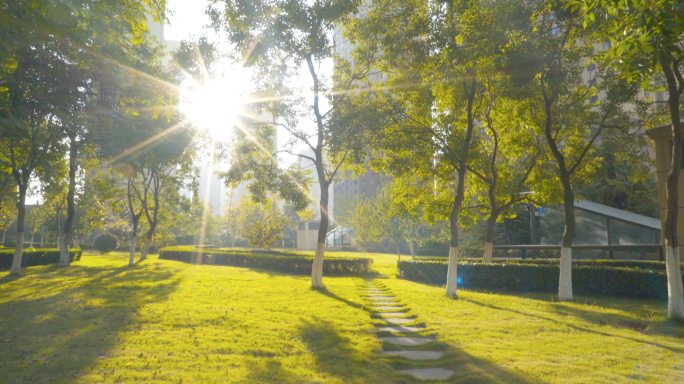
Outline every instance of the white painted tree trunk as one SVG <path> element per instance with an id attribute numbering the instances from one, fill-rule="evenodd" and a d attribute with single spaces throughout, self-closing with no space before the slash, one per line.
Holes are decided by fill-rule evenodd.
<path id="1" fill-rule="evenodd" d="M 30 244 L 31 244 L 31 248 L 34 248 L 34 237 L 35 233 L 33 232 L 32 232 Z"/>
<path id="2" fill-rule="evenodd" d="M 141 253 L 140 261 L 142 261 L 146 260 L 149 251 L 150 243 L 149 241 L 146 241 L 142 248 Z"/>
<path id="3" fill-rule="evenodd" d="M 41 227 L 41 248 L 45 247 L 44 246 L 44 233 L 45 227 L 43 227 L 45 226 Z"/>
<path id="4" fill-rule="evenodd" d="M 74 237 L 73 240 L 74 248 L 80 248 L 80 239 L 78 237 Z"/>
<path id="5" fill-rule="evenodd" d="M 679 247 L 665 246 L 665 258 L 668 281 L 668 316 L 671 318 L 675 318 L 684 319 L 684 289 L 682 279 L 680 263 L 681 259 L 679 251 Z"/>
<path id="6" fill-rule="evenodd" d="M 136 247 L 137 241 L 137 239 L 134 235 L 131 242 L 130 255 L 129 262 L 129 266 L 133 266 L 135 262 L 134 258 L 135 254 Z"/>
<path id="7" fill-rule="evenodd" d="M 24 233 L 19 231 L 16 236 L 16 245 L 14 254 L 13 258 L 13 262 L 12 266 L 10 270 L 10 274 L 14 274 L 17 275 L 21 273 L 21 266 L 23 253 L 23 249 Z"/>
<path id="8" fill-rule="evenodd" d="M 485 243 L 484 254 L 484 263 L 491 263 L 493 259 L 493 243 L 491 242 L 487 242 Z"/>
<path id="9" fill-rule="evenodd" d="M 60 261 L 58 265 L 63 266 L 69 266 L 71 262 L 68 247 L 68 237 L 67 233 L 63 233 L 58 239 L 59 246 L 60 252 Z"/>
<path id="10" fill-rule="evenodd" d="M 312 278 L 311 282 L 313 288 L 324 288 L 322 279 L 323 273 L 323 264 L 325 247 L 325 243 L 317 243 L 316 248 L 315 254 L 312 267 Z"/>
<path id="11" fill-rule="evenodd" d="M 560 267 L 559 288 L 559 300 L 564 301 L 573 301 L 572 275 L 572 247 L 561 247 Z"/>
<path id="12" fill-rule="evenodd" d="M 458 247 L 450 247 L 447 278 L 446 289 L 446 295 L 449 297 L 458 298 L 457 291 L 458 286 L 457 277 L 458 253 L 459 249 Z"/>
<path id="13" fill-rule="evenodd" d="M 7 230 L 4 230 L 3 232 L 2 243 L 4 244 L 6 240 L 6 236 Z"/>

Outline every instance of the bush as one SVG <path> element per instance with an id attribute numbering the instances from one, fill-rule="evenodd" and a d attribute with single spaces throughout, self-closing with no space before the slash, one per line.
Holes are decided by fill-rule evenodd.
<path id="1" fill-rule="evenodd" d="M 60 253 L 59 249 L 51 248 L 46 249 L 24 249 L 22 259 L 22 268 L 33 266 L 55 264 L 59 262 L 60 258 Z M 14 249 L 2 249 L 0 252 L 0 269 L 10 269 L 13 261 Z M 69 249 L 71 261 L 80 260 L 82 252 L 80 248 Z"/>
<path id="2" fill-rule="evenodd" d="M 95 250 L 95 248 L 94 244 L 88 243 L 80 243 L 79 246 L 81 250 L 86 251 Z"/>
<path id="3" fill-rule="evenodd" d="M 118 239 L 115 236 L 108 233 L 105 233 L 98 236 L 95 240 L 94 245 L 97 250 L 102 254 L 106 254 L 117 249 L 119 245 Z"/>
<path id="4" fill-rule="evenodd" d="M 488 264 L 466 261 L 458 265 L 459 286 L 470 289 L 477 289 L 491 291 L 528 292 L 558 292 L 559 267 L 557 262 L 535 263 L 498 263 Z M 663 271 L 645 268 L 604 266 L 583 266 L 575 264 L 573 268 L 573 292 L 578 295 L 618 296 L 653 299 L 667 299 L 667 276 Z M 435 284 L 445 284 L 448 264 L 441 260 L 409 260 L 399 262 L 400 273 L 404 279 Z"/>
<path id="5" fill-rule="evenodd" d="M 208 250 L 200 250 L 195 247 L 183 246 L 161 248 L 159 255 L 160 259 L 172 260 L 192 263 L 196 263 L 201 253 L 205 264 L 226 265 L 267 269 L 286 273 L 299 274 L 310 274 L 314 257 L 306 255 L 269 251 L 246 251 Z M 324 260 L 323 270 L 324 275 L 333 276 L 364 274 L 369 273 L 372 259 L 366 258 L 329 258 Z"/>
<path id="6" fill-rule="evenodd" d="M 662 271 L 666 271 L 666 266 L 664 262 L 657 261 L 627 260 L 616 260 L 576 259 L 572 261 L 574 267 L 609 267 L 646 269 Z M 493 259 L 493 263 L 536 265 L 559 265 L 559 259 Z M 438 261 L 447 262 L 447 258 L 439 257 L 421 257 L 419 261 Z M 459 258 L 460 261 L 464 261 L 470 263 L 483 263 L 482 258 Z M 684 269 L 684 262 L 682 266 Z"/>

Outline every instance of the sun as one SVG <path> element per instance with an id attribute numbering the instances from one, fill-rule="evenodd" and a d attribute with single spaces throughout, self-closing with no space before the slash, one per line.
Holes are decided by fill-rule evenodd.
<path id="1" fill-rule="evenodd" d="M 183 87 L 184 93 L 181 109 L 189 118 L 197 123 L 199 128 L 209 133 L 213 141 L 225 141 L 229 139 L 232 130 L 239 116 L 244 113 L 243 108 L 245 103 L 242 89 L 238 75 L 216 79 L 210 79 L 204 84 L 199 84 L 192 82 Z"/>

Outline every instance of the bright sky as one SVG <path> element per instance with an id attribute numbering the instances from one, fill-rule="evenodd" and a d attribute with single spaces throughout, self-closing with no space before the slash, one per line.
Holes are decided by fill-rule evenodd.
<path id="1" fill-rule="evenodd" d="M 204 12 L 207 2 L 202 0 L 168 0 L 168 7 L 174 13 L 170 18 L 170 25 L 165 26 L 165 40 L 182 40 L 187 39 L 191 36 L 197 37 L 206 34 L 213 39 L 218 38 L 212 29 L 203 28 L 209 23 L 209 18 Z M 303 67 L 299 77 L 302 85 L 308 87 L 311 82 L 307 69 Z M 278 143 L 282 145 L 289 139 L 290 135 L 284 129 L 279 128 L 277 133 L 278 137 Z M 301 123 L 313 130 L 316 128 L 313 122 L 306 119 Z M 307 147 L 303 144 L 293 148 L 296 153 L 307 149 Z M 285 155 L 280 157 L 287 162 L 295 161 L 294 157 Z M 332 70 L 332 62 L 324 64 L 325 73 Z M 232 83 L 231 79 L 225 79 L 224 83 Z M 216 105 L 219 101 L 215 100 L 212 104 Z"/>

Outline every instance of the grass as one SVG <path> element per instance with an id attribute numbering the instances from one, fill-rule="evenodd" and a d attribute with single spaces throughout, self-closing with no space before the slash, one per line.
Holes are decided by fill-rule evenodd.
<path id="1" fill-rule="evenodd" d="M 575 303 L 556 303 L 551 295 L 509 295 L 462 291 L 458 301 L 445 298 L 442 288 L 396 279 L 396 256 L 372 254 L 375 270 L 389 277 L 376 280 L 377 285 L 390 289 L 416 319 L 430 327 L 419 334 L 436 337 L 436 341 L 419 348 L 444 350 L 445 356 L 436 362 L 408 362 L 399 358 L 382 358 L 382 345 L 373 331 L 373 325 L 382 322 L 373 316 L 362 290 L 364 280 L 354 277 L 325 277 L 326 291 L 311 290 L 308 278 L 236 267 L 198 266 L 152 258 L 131 268 L 126 267 L 127 254 L 101 256 L 88 253 L 70 269 L 53 266 L 27 268 L 19 279 L 0 272 L 0 383 L 192 383 L 410 383 L 416 381 L 391 369 L 435 365 L 456 371 L 449 383 L 684 383 L 684 327 L 667 322 L 665 303 L 605 298 L 578 298 Z"/>

